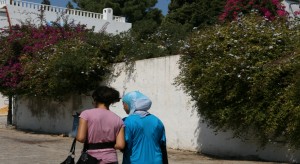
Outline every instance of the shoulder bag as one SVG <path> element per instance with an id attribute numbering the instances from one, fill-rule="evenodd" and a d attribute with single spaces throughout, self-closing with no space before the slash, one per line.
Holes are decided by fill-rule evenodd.
<path id="1" fill-rule="evenodd" d="M 79 159 L 76 164 L 97 164 L 101 161 L 96 158 L 92 156 L 87 153 L 88 147 L 87 138 L 86 141 L 84 144 L 84 145 L 81 156 L 80 155 Z"/>
<path id="2" fill-rule="evenodd" d="M 74 138 L 70 151 L 69 155 L 68 156 L 61 164 L 75 164 L 75 159 L 74 161 L 75 155 L 75 150 L 76 142 L 76 138 Z"/>

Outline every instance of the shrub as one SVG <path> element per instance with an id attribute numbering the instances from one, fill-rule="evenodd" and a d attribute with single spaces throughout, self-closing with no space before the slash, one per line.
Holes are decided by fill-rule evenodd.
<path id="1" fill-rule="evenodd" d="M 281 19 L 277 19 L 270 21 L 261 17 L 256 13 L 251 13 L 250 16 L 243 17 L 239 20 L 221 26 L 219 25 L 200 30 L 193 35 L 189 40 L 189 44 L 184 51 L 179 63 L 181 71 L 176 83 L 183 86 L 185 92 L 189 94 L 195 103 L 195 106 L 208 123 L 210 125 L 218 130 L 225 130 L 229 129 L 233 130 L 235 137 L 243 138 L 250 134 L 258 138 L 262 145 L 283 139 L 287 143 L 295 147 L 300 147 L 300 141 L 299 137 L 300 131 L 300 103 L 299 99 L 300 83 L 300 59 L 299 38 L 300 36 L 299 25 L 291 25 Z"/>
<path id="2" fill-rule="evenodd" d="M 93 33 L 83 26 L 79 25 L 68 24 L 62 27 L 58 25 L 50 26 L 43 25 L 39 26 L 29 25 L 14 26 L 12 32 L 2 32 L 0 43 L 2 45 L 0 49 L 1 54 L 0 61 L 0 92 L 6 95 L 23 95 L 49 97 L 59 99 L 66 95 L 76 93 L 85 93 L 93 89 L 103 80 L 105 76 L 110 74 L 112 65 L 118 53 L 117 47 L 112 43 L 113 37 L 100 33 Z"/>
<path id="3" fill-rule="evenodd" d="M 260 14 L 270 20 L 274 20 L 276 16 L 283 17 L 287 16 L 287 12 L 285 10 L 285 6 L 281 4 L 281 0 L 227 0 L 224 9 L 223 13 L 222 13 L 219 18 L 221 21 L 230 20 L 228 21 L 236 20 L 240 14 L 247 14 L 253 10 L 257 10 Z"/>

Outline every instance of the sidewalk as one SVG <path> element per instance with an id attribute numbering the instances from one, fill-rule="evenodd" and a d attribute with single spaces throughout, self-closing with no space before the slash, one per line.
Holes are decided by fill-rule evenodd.
<path id="1" fill-rule="evenodd" d="M 1 126 L 5 124 L 6 117 L 0 116 L 0 164 L 58 164 L 64 160 L 67 156 L 72 142 L 72 138 L 56 135 L 42 134 L 38 134 L 29 132 L 19 131 L 15 129 L 11 128 L 5 128 L 5 126 Z M 182 151 L 169 149 L 168 151 L 170 164 L 276 164 L 271 162 L 246 161 L 238 160 L 226 160 L 213 158 L 191 152 Z M 77 142 L 76 153 L 76 160 L 77 160 L 83 145 Z M 122 158 L 122 154 L 118 152 L 119 161 L 121 164 Z"/>

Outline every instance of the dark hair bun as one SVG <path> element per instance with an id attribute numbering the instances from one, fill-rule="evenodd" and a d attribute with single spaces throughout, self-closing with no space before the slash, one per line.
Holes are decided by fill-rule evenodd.
<path id="1" fill-rule="evenodd" d="M 118 91 L 113 88 L 105 86 L 100 86 L 94 91 L 92 95 L 93 99 L 96 103 L 104 103 L 108 108 L 110 104 L 120 101 L 120 95 Z"/>

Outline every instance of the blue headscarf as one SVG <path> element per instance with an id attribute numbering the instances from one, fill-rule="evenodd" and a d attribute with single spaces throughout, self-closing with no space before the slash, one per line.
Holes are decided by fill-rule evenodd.
<path id="1" fill-rule="evenodd" d="M 138 91 L 133 91 L 128 93 L 123 96 L 122 101 L 128 105 L 129 109 L 130 110 L 129 115 L 133 114 L 137 114 L 141 116 L 142 117 L 144 117 L 150 113 L 146 112 L 149 110 L 152 104 L 151 100 L 146 96 L 140 92 Z"/>

